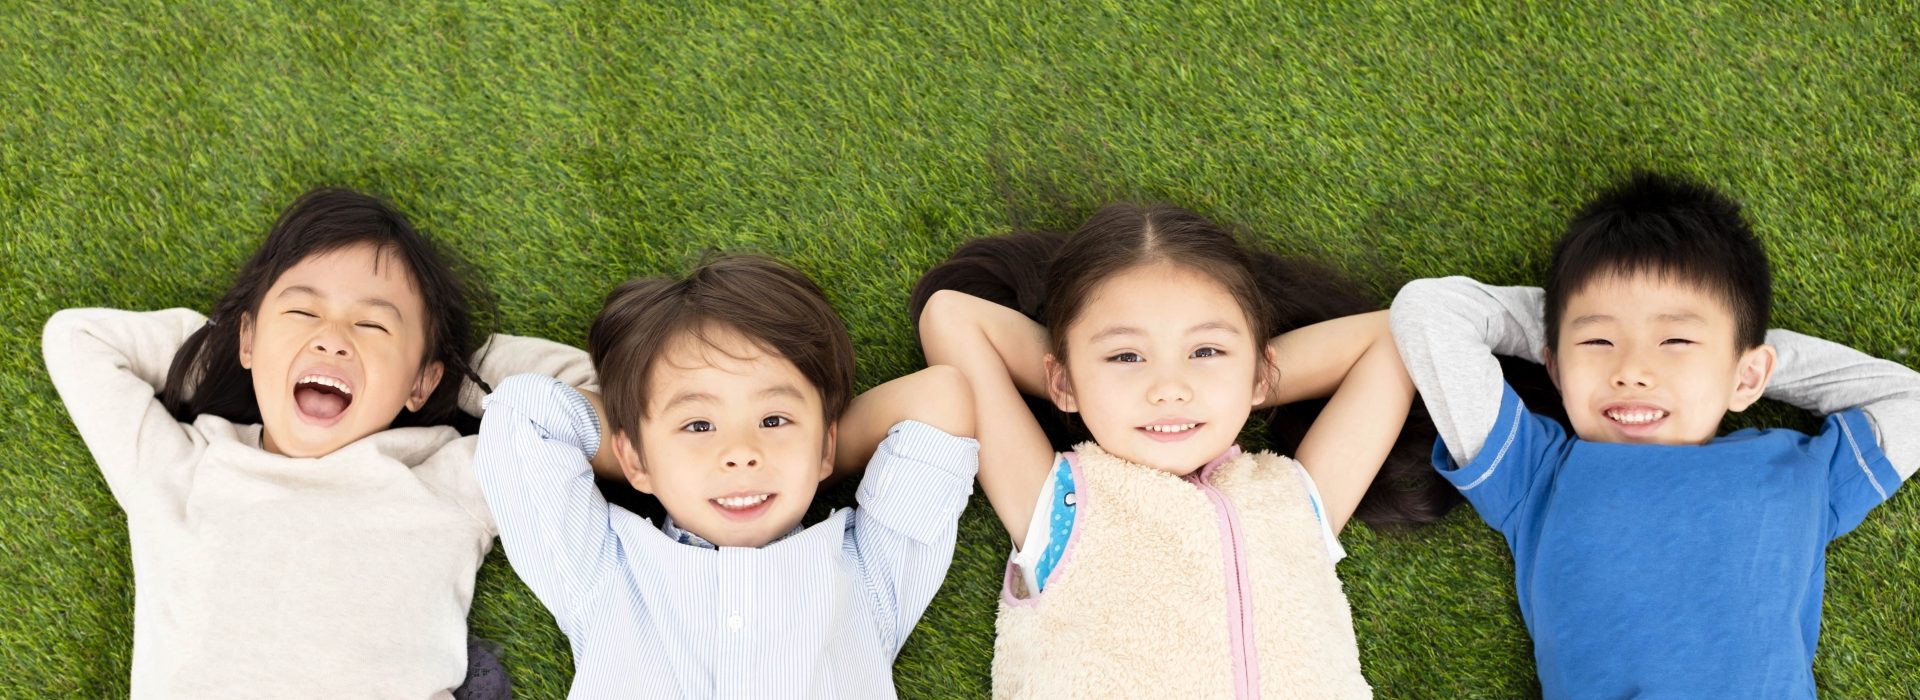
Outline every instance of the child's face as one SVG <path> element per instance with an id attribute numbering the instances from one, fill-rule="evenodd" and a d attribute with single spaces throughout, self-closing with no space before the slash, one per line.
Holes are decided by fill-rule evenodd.
<path id="1" fill-rule="evenodd" d="M 1243 308 L 1224 286 L 1206 275 L 1179 265 L 1159 264 L 1134 267 L 1097 286 L 1066 333 L 1068 356 L 1065 368 L 1050 354 L 1046 359 L 1050 395 L 1060 409 L 1078 413 L 1101 448 L 1123 459 L 1179 475 L 1188 474 L 1232 446 L 1265 386 L 1256 376 L 1257 358 L 1266 345 L 1252 336 Z"/>
<path id="2" fill-rule="evenodd" d="M 623 435 L 616 435 L 613 446 L 633 487 L 657 497 L 679 526 L 720 546 L 759 547 L 795 528 L 810 504 L 820 481 L 831 472 L 835 426 L 825 422 L 821 393 L 789 360 L 768 354 L 735 330 L 713 327 L 706 334 L 711 346 L 688 334 L 670 344 L 650 369 L 648 415 L 641 420 L 639 452 Z"/>
<path id="3" fill-rule="evenodd" d="M 263 445 L 268 451 L 293 457 L 319 457 L 390 426 L 403 407 L 417 411 L 438 384 L 442 369 L 438 362 L 425 363 L 425 305 L 402 261 L 370 244 L 359 244 L 307 258 L 285 271 L 268 290 L 256 314 L 241 319 L 239 362 L 250 371 L 264 426 Z"/>
<path id="4" fill-rule="evenodd" d="M 1759 399 L 1770 376 L 1774 358 L 1770 345 L 1744 350 L 1736 347 L 1736 324 L 1728 305 L 1717 295 L 1687 283 L 1651 274 L 1603 275 L 1570 296 L 1558 330 L 1557 351 L 1547 355 L 1547 366 L 1562 394 L 1566 410 L 1578 436 L 1588 441 L 1677 445 L 1705 443 L 1715 437 L 1722 419 L 1729 410 L 1741 411 Z"/>

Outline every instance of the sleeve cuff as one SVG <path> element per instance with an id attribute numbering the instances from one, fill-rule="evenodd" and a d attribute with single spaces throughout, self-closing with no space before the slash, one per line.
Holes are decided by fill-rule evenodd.
<path id="1" fill-rule="evenodd" d="M 908 420 L 895 424 L 878 448 L 858 489 L 858 501 L 865 516 L 922 543 L 933 543 L 943 532 L 951 534 L 972 493 L 972 482 L 978 470 L 979 443 L 973 439 L 954 436 L 925 423 Z"/>
<path id="2" fill-rule="evenodd" d="M 1479 487 L 1510 461 L 1526 414 L 1526 408 L 1510 385 L 1503 384 L 1499 413 L 1478 455 L 1466 465 L 1460 465 L 1452 457 L 1443 439 L 1436 439 L 1432 460 L 1438 472 L 1463 493 Z"/>
<path id="3" fill-rule="evenodd" d="M 586 397 L 573 387 L 552 377 L 534 374 L 522 374 L 507 378 L 482 403 L 486 411 L 502 404 L 525 416 L 546 439 L 565 442 L 581 450 L 589 461 L 596 455 L 602 440 L 599 417 Z"/>

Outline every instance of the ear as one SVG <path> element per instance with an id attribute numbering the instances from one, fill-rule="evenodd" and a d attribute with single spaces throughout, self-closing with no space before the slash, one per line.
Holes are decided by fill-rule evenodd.
<path id="1" fill-rule="evenodd" d="M 641 460 L 633 444 L 624 431 L 616 431 L 611 438 L 608 448 L 613 450 L 623 474 L 629 483 L 637 490 L 644 493 L 653 494 L 650 477 Z"/>
<path id="2" fill-rule="evenodd" d="M 240 319 L 238 334 L 239 346 L 238 359 L 241 366 L 245 369 L 251 369 L 252 355 L 253 318 L 251 313 L 242 313 Z"/>
<path id="3" fill-rule="evenodd" d="M 1557 391 L 1562 391 L 1560 378 L 1558 370 L 1559 369 L 1553 349 L 1542 347 L 1541 354 L 1546 371 Z"/>
<path id="4" fill-rule="evenodd" d="M 418 376 L 406 403 L 406 408 L 410 411 L 419 411 L 432 394 L 443 377 L 443 363 L 439 361 L 433 361 L 424 366 Z"/>
<path id="5" fill-rule="evenodd" d="M 1264 363 L 1257 368 L 1252 398 L 1252 405 L 1257 407 L 1274 403 L 1273 390 L 1278 386 L 1280 379 L 1280 368 L 1276 361 L 1277 355 L 1270 345 L 1263 344 Z M 1257 371 L 1262 367 L 1265 371 Z"/>
<path id="6" fill-rule="evenodd" d="M 1777 364 L 1777 352 L 1771 345 L 1762 344 L 1742 353 L 1736 368 L 1735 385 L 1729 403 L 1729 410 L 1736 412 L 1743 411 L 1762 398 Z"/>
<path id="7" fill-rule="evenodd" d="M 838 421 L 829 423 L 826 431 L 820 471 L 818 477 L 822 482 L 833 472 L 836 450 Z"/>
<path id="8" fill-rule="evenodd" d="M 1078 412 L 1077 403 L 1071 381 L 1064 365 L 1051 353 L 1047 353 L 1043 359 L 1047 390 L 1050 399 L 1059 410 L 1070 413 Z"/>

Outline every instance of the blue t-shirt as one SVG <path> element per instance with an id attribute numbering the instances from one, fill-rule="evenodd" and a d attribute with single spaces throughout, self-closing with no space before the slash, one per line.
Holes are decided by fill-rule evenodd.
<path id="1" fill-rule="evenodd" d="M 1790 430 L 1742 430 L 1697 447 L 1588 442 L 1569 435 L 1552 419 L 1530 413 L 1510 387 L 1504 390 L 1499 418 L 1472 464 L 1457 466 L 1442 442 L 1433 451 L 1436 467 L 1507 540 L 1513 553 L 1519 606 L 1530 632 L 1545 697 L 1814 698 L 1812 662 L 1818 638 L 1827 543 L 1852 529 L 1900 485 L 1900 477 L 1881 452 L 1865 414 L 1855 410 L 1829 415 L 1817 436 Z"/>

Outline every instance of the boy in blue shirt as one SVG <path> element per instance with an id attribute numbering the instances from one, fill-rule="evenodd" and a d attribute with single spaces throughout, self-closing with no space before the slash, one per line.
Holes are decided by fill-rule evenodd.
<path id="1" fill-rule="evenodd" d="M 1769 263 L 1733 201 L 1706 187 L 1660 176 L 1638 175 L 1587 204 L 1557 244 L 1545 289 L 1488 286 L 1461 277 L 1415 281 L 1399 292 L 1391 311 L 1396 343 L 1440 433 L 1435 465 L 1511 545 L 1519 606 L 1530 633 L 1545 697 L 1814 697 L 1812 661 L 1818 639 L 1826 545 L 1857 525 L 1920 465 L 1920 373 L 1807 335 L 1768 329 L 1771 288 Z M 1555 420 L 1531 412 L 1502 377 L 1496 353 L 1543 363 L 1561 393 L 1572 436 Z M 1716 438 L 1724 414 L 1743 410 L 1764 396 L 1827 415 L 1819 433 L 1747 429 Z"/>

